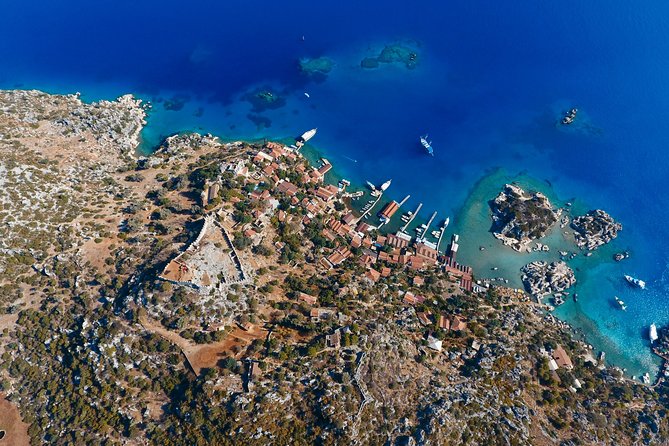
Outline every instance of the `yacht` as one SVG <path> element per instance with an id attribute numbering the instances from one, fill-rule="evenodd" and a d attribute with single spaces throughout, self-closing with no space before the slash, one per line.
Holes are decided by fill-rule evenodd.
<path id="1" fill-rule="evenodd" d="M 450 217 L 447 217 L 442 227 L 442 230 L 445 230 L 448 226 L 450 222 Z"/>
<path id="2" fill-rule="evenodd" d="M 380 190 L 382 191 L 386 191 L 391 184 L 392 180 L 388 180 L 380 186 Z"/>
<path id="3" fill-rule="evenodd" d="M 649 338 L 652 344 L 654 342 L 658 339 L 657 329 L 656 325 L 653 323 L 650 325 L 649 332 Z"/>
<path id="4" fill-rule="evenodd" d="M 420 141 L 421 145 L 425 148 L 428 153 L 428 154 L 433 156 L 433 149 L 431 145 L 431 142 L 428 142 L 427 137 L 428 139 L 428 135 L 426 135 L 420 137 Z"/>
<path id="5" fill-rule="evenodd" d="M 301 135 L 301 140 L 305 143 L 315 136 L 315 135 L 317 131 L 317 127 L 306 132 Z"/>
<path id="6" fill-rule="evenodd" d="M 645 282 L 641 280 L 628 275 L 624 275 L 625 278 L 628 283 L 641 289 L 645 289 L 646 284 L 645 283 Z"/>

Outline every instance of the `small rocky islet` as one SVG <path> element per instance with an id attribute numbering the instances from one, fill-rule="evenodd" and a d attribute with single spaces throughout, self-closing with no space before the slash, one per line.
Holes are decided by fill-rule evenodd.
<path id="1" fill-rule="evenodd" d="M 576 283 L 576 279 L 573 270 L 563 261 L 558 261 L 549 263 L 544 261 L 536 261 L 526 265 L 521 269 L 522 275 L 521 279 L 528 292 L 534 296 L 540 298 L 544 296 L 557 293 L 561 293 Z"/>
<path id="2" fill-rule="evenodd" d="M 562 211 L 554 209 L 547 197 L 540 192 L 527 192 L 518 186 L 507 183 L 497 197 L 489 202 L 491 210 L 492 226 L 490 230 L 495 237 L 518 252 L 527 252 L 531 250 L 530 246 L 532 242 L 545 236 L 548 231 L 559 219 Z"/>
<path id="3" fill-rule="evenodd" d="M 603 245 L 608 243 L 617 237 L 619 231 L 622 230 L 622 225 L 614 220 L 609 214 L 602 210 L 592 210 L 582 216 L 575 217 L 571 222 L 571 226 L 575 231 L 575 241 L 579 248 L 592 251 Z"/>

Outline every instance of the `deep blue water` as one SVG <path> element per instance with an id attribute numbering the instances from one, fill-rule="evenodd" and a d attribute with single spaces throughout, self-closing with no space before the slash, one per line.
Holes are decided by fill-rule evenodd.
<path id="1" fill-rule="evenodd" d="M 53 92 L 82 92 L 85 99 L 111 98 L 129 91 L 149 100 L 183 95 L 185 103 L 180 111 L 167 111 L 156 101 L 144 136 L 148 147 L 169 133 L 184 130 L 204 130 L 231 138 L 289 137 L 316 126 L 320 130 L 313 141 L 342 174 L 356 181 L 393 179 L 392 194 L 412 194 L 411 208 L 420 200 L 443 216 L 456 216 L 471 187 L 491 168 L 500 166 L 551 182 L 556 193 L 566 200 L 576 198 L 587 207 L 602 207 L 623 223 L 624 229 L 614 247 L 632 249 L 634 257 L 622 265 L 611 265 L 588 272 L 589 300 L 581 316 L 603 326 L 596 302 L 614 292 L 628 301 L 629 315 L 607 332 L 630 368 L 647 366 L 649 360 L 643 334 L 649 322 L 669 322 L 667 287 L 669 197 L 667 193 L 669 167 L 667 119 L 669 115 L 669 4 L 656 0 L 634 4 L 620 0 L 585 2 L 451 2 L 424 1 L 419 4 L 372 1 L 213 2 L 135 1 L 69 1 L 53 2 L 4 2 L 0 19 L 0 88 L 38 88 Z M 398 65 L 362 71 L 359 60 L 396 41 L 416 47 L 420 62 L 414 71 Z M 269 88 L 286 96 L 285 107 L 256 114 L 271 121 L 271 127 L 261 129 L 249 119 L 250 105 L 241 97 L 253 88 Z M 325 81 L 312 81 L 297 70 L 298 58 L 328 56 L 338 64 Z M 582 110 L 578 127 L 566 131 L 554 125 L 562 110 L 574 106 Z M 650 289 L 643 294 L 620 286 L 619 277 L 626 271 L 647 280 Z M 417 144 L 417 135 L 429 132 L 437 155 L 427 158 Z"/>

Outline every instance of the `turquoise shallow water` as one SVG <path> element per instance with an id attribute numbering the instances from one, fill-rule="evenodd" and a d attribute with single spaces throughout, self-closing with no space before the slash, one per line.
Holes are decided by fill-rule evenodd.
<path id="1" fill-rule="evenodd" d="M 570 215 L 580 215 L 588 210 L 589 206 L 578 199 L 561 199 L 546 181 L 539 181 L 520 173 L 512 173 L 503 169 L 492 171 L 477 183 L 467 200 L 452 230 L 461 234 L 461 249 L 459 258 L 473 266 L 479 279 L 504 277 L 509 280 L 508 286 L 523 288 L 519 270 L 529 262 L 541 260 L 549 262 L 560 260 L 559 251 L 577 252 L 576 258 L 565 260 L 575 273 L 578 282 L 569 290 L 570 296 L 553 314 L 567 321 L 591 343 L 596 351 L 603 350 L 607 352 L 607 361 L 626 369 L 629 375 L 639 376 L 648 371 L 656 371 L 660 361 L 651 353 L 647 333 L 647 326 L 656 319 L 648 319 L 649 314 L 656 315 L 656 295 L 631 288 L 624 280 L 622 276 L 635 269 L 630 259 L 617 263 L 612 258 L 613 254 L 621 250 L 622 244 L 617 241 L 599 248 L 588 258 L 575 245 L 572 232 L 569 227 L 561 228 L 557 224 L 540 242 L 550 246 L 550 252 L 518 253 L 503 245 L 489 232 L 491 224 L 488 200 L 496 196 L 504 184 L 514 182 L 528 190 L 540 191 L 546 194 L 555 206 L 569 209 Z M 620 296 L 628 305 L 627 311 L 621 311 L 613 296 Z M 578 292 L 578 301 L 574 302 L 571 296 Z M 567 202 L 573 202 L 570 208 L 565 206 Z M 632 247 L 632 255 L 638 254 Z M 543 302 L 551 303 L 546 297 Z"/>
<path id="2" fill-rule="evenodd" d="M 524 259 L 504 250 L 491 249 L 481 258 L 477 247 L 490 237 L 484 215 L 462 208 L 475 184 L 490 171 L 500 166 L 513 176 L 520 172 L 543 188 L 550 182 L 557 197 L 586 209 L 603 208 L 625 225 L 619 239 L 581 266 L 575 258 L 582 298 L 578 305 L 565 304 L 556 313 L 588 330 L 588 338 L 608 349 L 606 354 L 631 370 L 647 368 L 654 362 L 644 339 L 649 322 L 669 323 L 668 285 L 669 219 L 669 164 L 666 119 L 669 114 L 669 21 L 669 4 L 658 0 L 632 4 L 625 1 L 544 3 L 526 0 L 505 4 L 479 1 L 446 3 L 429 0 L 418 5 L 370 2 L 221 2 L 205 1 L 187 5 L 171 0 L 96 2 L 66 0 L 55 3 L 5 3 L 0 21 L 0 86 L 4 88 L 39 88 L 54 92 L 82 92 L 85 99 L 111 98 L 129 91 L 154 102 L 142 149 L 149 150 L 164 136 L 180 131 L 194 130 L 214 133 L 228 139 L 291 138 L 314 126 L 320 128 L 313 142 L 335 165 L 338 173 L 360 184 L 394 179 L 388 196 L 398 199 L 411 193 L 408 209 L 423 201 L 425 217 L 437 209 L 440 220 L 449 215 L 463 238 L 463 257 L 485 275 L 489 260 L 505 266 L 512 281 Z M 412 48 L 420 57 L 414 70 L 395 64 L 363 71 L 359 61 L 396 42 Z M 297 67 L 298 58 L 328 56 L 337 64 L 325 80 L 304 76 Z M 243 96 L 257 89 L 271 89 L 286 100 L 284 107 L 255 112 Z M 639 294 L 619 281 L 623 272 L 637 275 L 648 282 L 648 291 Z M 574 106 L 581 110 L 577 124 L 566 129 L 554 124 L 564 110 Z M 417 137 L 428 132 L 435 146 L 435 158 L 425 156 Z M 633 258 L 620 264 L 609 263 L 611 250 L 631 249 Z M 626 317 L 609 307 L 611 295 L 619 295 L 629 304 Z M 501 182 L 479 193 L 477 200 L 486 201 L 496 194 Z M 165 110 L 165 99 L 183 100 L 180 110 Z"/>

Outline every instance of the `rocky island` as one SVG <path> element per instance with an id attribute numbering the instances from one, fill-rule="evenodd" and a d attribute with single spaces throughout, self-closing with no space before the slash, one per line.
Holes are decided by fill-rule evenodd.
<path id="1" fill-rule="evenodd" d="M 606 212 L 598 209 L 589 211 L 586 215 L 576 217 L 571 221 L 571 226 L 575 231 L 575 240 L 580 249 L 595 250 L 600 246 L 608 243 L 617 237 L 618 231 L 622 230 L 622 224 L 618 223 Z"/>
<path id="2" fill-rule="evenodd" d="M 560 218 L 561 210 L 555 210 L 546 196 L 539 192 L 527 192 L 518 186 L 511 184 L 506 184 L 498 196 L 489 202 L 491 210 L 492 226 L 490 230 L 495 237 L 518 252 L 531 251 L 529 246 L 531 242 L 544 236 L 548 231 Z"/>
<path id="3" fill-rule="evenodd" d="M 521 270 L 523 283 L 527 291 L 534 296 L 538 297 L 561 292 L 574 285 L 576 281 L 573 270 L 563 261 L 558 261 L 549 263 L 542 261 L 537 261 L 525 265 Z"/>

